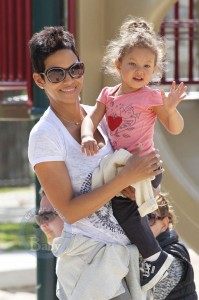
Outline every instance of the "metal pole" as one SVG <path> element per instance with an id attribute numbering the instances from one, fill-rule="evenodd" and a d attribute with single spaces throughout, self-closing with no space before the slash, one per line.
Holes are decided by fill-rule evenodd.
<path id="1" fill-rule="evenodd" d="M 58 299 L 56 296 L 56 283 L 57 279 L 55 274 L 55 270 L 56 260 L 48 251 L 46 252 L 42 249 L 40 237 L 37 237 L 37 240 L 40 245 L 39 249 L 37 252 L 37 300 L 53 300 Z M 32 0 L 32 33 L 37 32 L 41 30 L 44 26 L 53 26 L 62 25 L 63 18 L 62 14 L 64 13 L 64 0 Z M 49 105 L 48 100 L 44 93 L 37 88 L 34 83 L 33 88 L 33 106 L 31 110 L 31 115 L 33 119 L 37 122 L 39 118 L 43 113 Z M 38 208 L 40 203 L 39 194 L 40 184 L 36 178 L 36 208 Z"/>

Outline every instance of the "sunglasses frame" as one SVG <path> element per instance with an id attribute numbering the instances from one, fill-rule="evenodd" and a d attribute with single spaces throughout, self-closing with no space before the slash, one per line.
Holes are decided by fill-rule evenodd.
<path id="1" fill-rule="evenodd" d="M 68 68 L 56 67 L 52 67 L 48 69 L 43 73 L 39 73 L 42 75 L 45 75 L 49 81 L 49 82 L 54 83 L 59 83 L 63 81 L 64 81 L 65 77 L 66 79 L 67 72 L 71 78 L 73 78 L 77 79 L 82 77 L 84 73 L 85 69 L 84 63 L 79 61 L 73 64 Z M 59 81 L 55 81 L 55 82 L 50 80 L 49 77 L 48 73 L 53 70 L 62 70 L 64 74 L 64 75 L 63 79 Z M 76 65 L 80 65 L 83 67 L 81 68 L 83 71 L 82 75 L 73 76 L 71 73 L 71 69 L 75 67 Z"/>
<path id="2" fill-rule="evenodd" d="M 36 223 L 40 226 L 41 224 L 48 223 L 54 220 L 58 215 L 59 214 L 55 211 L 44 211 L 44 212 L 37 214 L 35 214 L 34 218 Z M 46 217 L 47 215 L 54 216 L 51 220 L 47 219 L 45 219 L 45 215 Z"/>
<path id="3" fill-rule="evenodd" d="M 161 217 L 154 213 L 150 213 L 147 215 L 149 226 L 151 226 L 155 225 L 157 220 L 161 220 L 165 217 Z M 150 220 L 153 220 L 153 223 L 151 224 L 150 225 Z M 153 216 L 151 219 L 150 216 Z"/>

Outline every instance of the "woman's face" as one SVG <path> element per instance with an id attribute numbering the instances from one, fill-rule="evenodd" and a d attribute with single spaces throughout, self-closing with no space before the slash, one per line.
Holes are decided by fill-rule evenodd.
<path id="1" fill-rule="evenodd" d="M 34 73 L 33 76 L 37 85 L 41 88 L 43 88 L 48 97 L 50 102 L 52 106 L 59 104 L 71 104 L 79 100 L 79 96 L 82 89 L 83 83 L 83 76 L 79 78 L 73 78 L 67 73 L 65 78 L 62 82 L 54 83 L 50 82 L 45 74 L 43 78 L 40 74 Z M 78 61 L 77 57 L 72 50 L 68 49 L 61 49 L 50 55 L 47 58 L 44 62 L 45 66 L 45 71 L 50 68 L 55 67 L 69 68 L 72 65 Z"/>

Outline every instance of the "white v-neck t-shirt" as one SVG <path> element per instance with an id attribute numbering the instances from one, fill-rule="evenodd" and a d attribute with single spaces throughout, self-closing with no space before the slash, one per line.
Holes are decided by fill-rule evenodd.
<path id="1" fill-rule="evenodd" d="M 71 135 L 59 119 L 49 107 L 38 122 L 30 132 L 28 152 L 29 160 L 33 169 L 35 165 L 41 162 L 54 161 L 64 161 L 68 169 L 70 176 L 75 197 L 76 196 L 87 193 L 91 191 L 91 180 L 93 170 L 98 166 L 101 159 L 103 157 L 107 154 L 113 152 L 112 148 L 108 139 L 106 128 L 107 127 L 105 119 L 99 124 L 98 128 L 105 141 L 105 146 L 99 150 L 98 154 L 91 157 L 81 153 L 81 146 Z M 99 240 L 108 243 L 113 243 L 128 244 L 130 243 L 124 232 L 113 215 L 111 203 L 109 202 L 96 212 L 72 224 L 67 224 L 65 221 L 64 230 L 73 234 L 79 234 Z M 93 109 L 90 106 L 82 105 L 87 113 Z"/>

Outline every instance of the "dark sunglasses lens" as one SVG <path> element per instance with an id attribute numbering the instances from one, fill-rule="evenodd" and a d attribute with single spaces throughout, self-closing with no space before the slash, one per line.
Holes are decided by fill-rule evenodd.
<path id="1" fill-rule="evenodd" d="M 84 64 L 82 63 L 76 63 L 70 68 L 69 72 L 71 77 L 74 78 L 79 78 L 83 76 L 84 72 Z"/>
<path id="2" fill-rule="evenodd" d="M 43 213 L 35 216 L 35 220 L 38 225 L 40 225 L 44 223 L 48 223 L 52 221 L 56 218 L 57 214 L 54 212 L 45 212 L 47 213 Z"/>
<path id="3" fill-rule="evenodd" d="M 46 75 L 47 75 L 48 80 L 53 83 L 57 83 L 63 81 L 65 77 L 65 74 L 64 69 L 58 68 L 53 68 L 49 70 Z"/>

